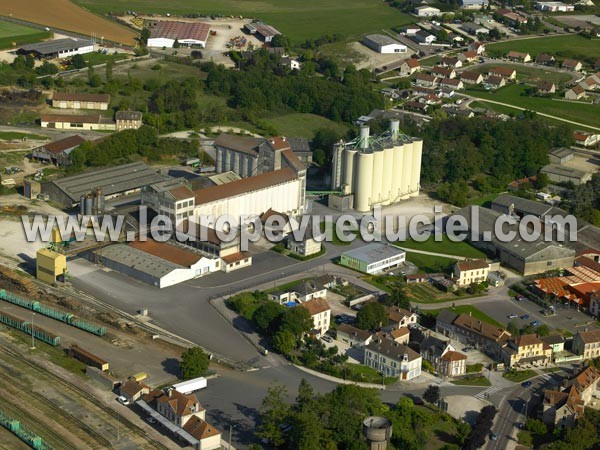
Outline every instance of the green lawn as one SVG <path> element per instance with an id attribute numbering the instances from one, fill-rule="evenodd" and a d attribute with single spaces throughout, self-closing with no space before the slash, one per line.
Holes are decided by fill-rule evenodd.
<path id="1" fill-rule="evenodd" d="M 508 380 L 515 382 L 522 382 L 526 380 L 535 376 L 536 372 L 532 370 L 528 369 L 527 370 L 519 371 L 514 371 L 504 373 L 502 376 Z"/>
<path id="2" fill-rule="evenodd" d="M 381 384 L 382 380 L 382 376 L 379 372 L 372 368 L 367 366 L 356 364 L 346 364 L 346 378 L 355 381 L 377 384 Z M 399 379 L 396 377 L 385 377 L 383 380 L 385 385 L 391 384 L 397 381 Z"/>
<path id="3" fill-rule="evenodd" d="M 496 101 L 538 112 L 543 113 L 597 127 L 600 127 L 600 105 L 594 105 L 576 102 L 567 102 L 539 97 L 535 97 L 524 95 L 527 85 L 512 84 L 493 92 L 486 91 L 480 88 L 471 88 L 466 90 L 466 93 L 474 97 Z M 519 110 L 514 112 L 520 114 Z"/>
<path id="4" fill-rule="evenodd" d="M 41 135 L 32 134 L 19 132 L 12 132 L 0 131 L 0 140 L 21 140 L 24 138 L 32 140 L 48 140 L 49 137 Z"/>
<path id="5" fill-rule="evenodd" d="M 302 137 L 312 139 L 316 131 L 320 128 L 328 128 L 345 135 L 349 128 L 343 124 L 334 122 L 324 117 L 308 113 L 292 113 L 262 120 L 267 123 L 278 131 L 278 134 L 284 135 L 290 137 Z"/>
<path id="6" fill-rule="evenodd" d="M 417 266 L 421 272 L 429 273 L 444 272 L 446 273 L 452 270 L 452 267 L 456 260 L 449 258 L 427 255 L 412 252 L 408 251 L 406 255 L 406 259 Z"/>
<path id="7" fill-rule="evenodd" d="M 490 44 L 486 44 L 486 49 L 489 55 L 494 56 L 504 55 L 510 50 L 530 53 L 534 57 L 539 53 L 550 53 L 558 59 L 573 58 L 592 62 L 600 58 L 600 40 L 590 40 L 578 35 L 567 35 L 565 36 L 559 36 L 543 37 L 502 42 Z"/>
<path id="8" fill-rule="evenodd" d="M 53 33 L 33 28 L 10 22 L 0 21 L 0 49 L 12 48 L 16 45 L 20 45 L 32 43 L 40 41 L 44 39 L 52 37 Z"/>
<path id="9" fill-rule="evenodd" d="M 451 381 L 452 384 L 464 386 L 490 386 L 491 384 L 490 380 L 486 377 L 481 375 L 469 375 L 465 377 Z"/>
<path id="10" fill-rule="evenodd" d="M 485 254 L 465 241 L 455 242 L 451 241 L 446 234 L 438 236 L 433 236 L 425 241 L 420 242 L 409 239 L 405 241 L 395 244 L 401 247 L 411 249 L 437 253 L 449 255 L 466 257 L 471 258 L 486 258 Z M 439 242 L 434 239 L 440 239 L 441 236 L 441 240 Z"/>
<path id="11" fill-rule="evenodd" d="M 109 54 L 105 54 L 96 52 L 86 53 L 88 54 L 83 55 L 86 62 L 90 65 L 97 65 L 105 63 L 109 61 L 113 62 L 126 59 L 129 57 L 126 53 L 115 53 L 111 51 Z"/>
<path id="12" fill-rule="evenodd" d="M 555 83 L 559 88 L 564 86 L 564 84 L 572 79 L 572 76 L 569 74 L 531 66 L 526 66 L 514 64 L 502 64 L 499 66 L 504 67 L 511 68 L 517 71 L 517 80 L 533 84 L 537 84 L 537 82 L 543 80 Z M 478 65 L 473 67 L 470 71 L 481 73 L 487 73 L 490 68 L 497 66 L 498 65 L 491 63 L 493 64 Z"/>
<path id="13" fill-rule="evenodd" d="M 198 13 L 258 18 L 274 26 L 297 43 L 309 38 L 315 38 L 326 34 L 330 35 L 339 34 L 345 37 L 361 35 L 407 24 L 417 20 L 379 0 L 347 0 L 343 2 L 336 0 L 308 0 L 301 2 L 289 0 L 262 0 L 247 2 L 232 0 L 208 0 L 201 2 L 194 0 L 179 0 L 175 2 L 166 2 L 158 0 L 74 0 L 80 5 L 92 11 L 103 13 L 133 10 L 138 13 L 177 14 Z"/>

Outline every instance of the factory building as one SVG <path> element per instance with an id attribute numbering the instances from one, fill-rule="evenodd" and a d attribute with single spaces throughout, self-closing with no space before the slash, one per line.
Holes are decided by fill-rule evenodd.
<path id="1" fill-rule="evenodd" d="M 136 162 L 87 172 L 50 181 L 42 185 L 41 191 L 49 196 L 52 201 L 59 203 L 66 207 L 72 207 L 79 204 L 82 197 L 97 189 L 101 189 L 105 200 L 139 192 L 143 186 L 164 181 L 165 178 L 144 163 Z"/>
<path id="2" fill-rule="evenodd" d="M 72 57 L 77 54 L 84 54 L 94 52 L 93 42 L 75 38 L 64 38 L 62 39 L 56 39 L 22 46 L 17 51 L 18 54 L 23 55 L 32 55 L 39 59 L 45 58 L 48 59 Z"/>
<path id="3" fill-rule="evenodd" d="M 393 268 L 396 268 L 404 264 L 406 257 L 406 253 L 398 247 L 388 244 L 372 243 L 362 247 L 343 253 L 340 258 L 340 264 L 349 268 L 369 274 L 376 274 L 381 273 Z"/>
<path id="4" fill-rule="evenodd" d="M 380 34 L 372 34 L 364 37 L 362 43 L 369 48 L 377 52 L 382 54 L 405 53 L 407 52 L 407 46 L 402 44 L 388 36 Z"/>
<path id="5" fill-rule="evenodd" d="M 148 47 L 163 47 L 172 48 L 176 41 L 183 46 L 205 48 L 210 29 L 210 24 L 202 23 L 171 21 L 159 21 L 152 27 L 150 36 L 147 43 Z"/>
<path id="6" fill-rule="evenodd" d="M 287 167 L 300 170 L 305 169 L 305 164 L 299 158 L 309 162 L 310 148 L 306 139 L 296 138 L 276 137 L 268 139 L 245 136 L 236 136 L 223 133 L 215 140 L 216 158 L 216 168 L 219 173 L 232 171 L 244 178 L 257 175 Z"/>
<path id="7" fill-rule="evenodd" d="M 341 199 L 346 200 L 349 206 L 361 212 L 368 212 L 376 205 L 389 205 L 418 194 L 420 187 L 421 162 L 423 141 L 419 138 L 412 138 L 400 133 L 398 120 L 392 120 L 390 130 L 379 136 L 370 136 L 368 126 L 361 126 L 359 138 L 349 142 L 341 142 L 335 145 L 333 153 L 332 190 L 341 192 L 341 195 L 330 196 L 330 204 Z"/>
<path id="8" fill-rule="evenodd" d="M 249 23 L 244 25 L 244 31 L 252 35 L 256 35 L 266 43 L 270 43 L 274 37 L 281 34 L 278 30 L 271 26 L 260 22 L 256 22 L 254 23 Z"/>

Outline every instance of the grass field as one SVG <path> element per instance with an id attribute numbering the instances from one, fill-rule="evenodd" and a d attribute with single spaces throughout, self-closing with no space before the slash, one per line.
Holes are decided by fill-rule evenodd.
<path id="1" fill-rule="evenodd" d="M 528 369 L 527 370 L 517 371 L 512 371 L 504 373 L 503 376 L 505 379 L 515 382 L 522 382 L 537 375 L 535 371 Z"/>
<path id="2" fill-rule="evenodd" d="M 459 305 L 452 308 L 444 308 L 446 309 L 450 309 L 457 314 L 465 313 L 470 314 L 477 319 L 495 326 L 504 328 L 503 325 L 472 305 Z M 423 310 L 426 312 L 436 317 L 442 309 L 437 310 Z"/>
<path id="3" fill-rule="evenodd" d="M 21 140 L 24 138 L 34 140 L 46 140 L 50 139 L 46 136 L 19 132 L 0 131 L 0 140 Z"/>
<path id="4" fill-rule="evenodd" d="M 479 88 L 471 88 L 466 90 L 466 93 L 474 97 L 501 102 L 538 112 L 547 114 L 569 120 L 596 127 L 600 127 L 600 105 L 594 105 L 582 103 L 567 102 L 549 99 L 550 98 L 534 97 L 523 95 L 528 86 L 517 84 L 504 87 L 492 93 Z"/>
<path id="5" fill-rule="evenodd" d="M 435 273 L 440 272 L 449 273 L 451 270 L 453 265 L 457 260 L 449 258 L 427 255 L 408 251 L 406 254 L 406 259 L 417 266 L 421 272 L 430 273 Z"/>
<path id="6" fill-rule="evenodd" d="M 5 49 L 12 48 L 16 45 L 21 45 L 33 43 L 52 37 L 52 32 L 44 31 L 32 28 L 9 22 L 0 21 L 0 49 Z"/>
<path id="7" fill-rule="evenodd" d="M 262 120 L 266 122 L 277 130 L 279 134 L 291 137 L 302 137 L 312 139 L 316 131 L 320 128 L 328 128 L 340 133 L 345 134 L 348 129 L 345 125 L 334 122 L 321 116 L 307 113 L 292 113 Z"/>
<path id="8" fill-rule="evenodd" d="M 137 33 L 124 26 L 78 7 L 69 0 L 31 0 L 27 1 L 17 0 L 1 0 L 0 5 L 0 15 L 10 16 L 30 22 L 44 25 L 51 28 L 73 31 L 88 36 L 93 32 L 99 37 L 103 36 L 105 40 L 131 45 L 135 45 Z"/>
<path id="9" fill-rule="evenodd" d="M 158 0 L 74 0 L 80 5 L 91 11 L 102 13 L 133 10 L 138 13 L 177 14 L 197 13 L 231 15 L 258 18 L 274 26 L 296 43 L 309 38 L 314 38 L 327 34 L 339 34 L 343 36 L 357 36 L 414 22 L 413 18 L 379 0 L 347 0 L 343 2 L 336 0 L 307 0 L 303 2 L 288 0 L 258 0 L 250 2 L 244 2 L 233 0 L 208 0 L 201 2 L 194 0 L 179 0 L 175 2 L 166 2 Z"/>
<path id="10" fill-rule="evenodd" d="M 600 40 L 590 40 L 578 35 L 561 36 L 541 37 L 529 39 L 523 39 L 490 44 L 486 44 L 486 49 L 489 55 L 494 56 L 498 56 L 503 55 L 510 50 L 530 53 L 534 57 L 539 53 L 548 53 L 554 55 L 558 59 L 573 58 L 592 62 L 600 57 Z"/>
<path id="11" fill-rule="evenodd" d="M 452 384 L 464 386 L 490 386 L 491 384 L 490 380 L 486 377 L 482 375 L 469 375 L 463 378 L 451 381 Z"/>
<path id="12" fill-rule="evenodd" d="M 485 258 L 485 254 L 468 243 L 464 241 L 456 242 L 451 241 L 446 235 L 441 235 L 441 241 L 437 242 L 433 237 L 423 242 L 419 242 L 409 239 L 403 242 L 398 242 L 397 245 L 404 248 L 431 252 L 456 256 L 459 256 L 471 258 Z"/>

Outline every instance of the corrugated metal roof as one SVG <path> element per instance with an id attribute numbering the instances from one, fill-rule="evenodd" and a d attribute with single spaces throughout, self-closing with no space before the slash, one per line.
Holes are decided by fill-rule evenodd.
<path id="1" fill-rule="evenodd" d="M 26 52 L 36 52 L 45 55 L 67 50 L 74 49 L 93 45 L 92 42 L 85 40 L 73 38 L 66 38 L 62 39 L 58 39 L 32 44 L 22 46 L 20 49 Z"/>

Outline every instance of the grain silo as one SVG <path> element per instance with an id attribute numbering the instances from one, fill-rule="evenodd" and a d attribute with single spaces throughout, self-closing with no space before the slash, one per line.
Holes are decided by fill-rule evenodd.
<path id="1" fill-rule="evenodd" d="M 423 139 L 414 139 L 412 144 L 413 148 L 412 161 L 411 188 L 410 196 L 416 196 L 419 194 L 420 184 L 420 176 L 422 155 Z"/>
<path id="2" fill-rule="evenodd" d="M 356 159 L 357 149 L 346 149 L 343 160 L 344 162 L 344 167 L 342 181 L 343 179 L 343 184 L 352 188 L 354 185 L 354 163 Z"/>
<path id="3" fill-rule="evenodd" d="M 391 144 L 385 146 L 384 153 L 383 173 L 382 180 L 381 198 L 380 200 L 382 205 L 388 205 L 392 200 L 392 190 L 394 174 L 393 172 L 394 168 L 394 148 Z"/>
<path id="4" fill-rule="evenodd" d="M 370 144 L 369 127 L 363 126 L 360 130 L 359 150 L 357 158 L 357 166 L 354 175 L 354 183 L 353 192 L 355 196 L 354 206 L 357 211 L 366 212 L 371 209 L 372 201 L 373 174 L 374 166 L 374 156 Z"/>
<path id="5" fill-rule="evenodd" d="M 402 172 L 402 176 L 400 182 L 400 198 L 404 199 L 408 198 L 411 186 L 412 174 L 411 176 L 412 166 L 412 159 L 413 147 L 412 142 L 403 144 L 403 155 Z"/>
<path id="6" fill-rule="evenodd" d="M 373 184 L 372 182 L 371 199 L 371 203 L 372 205 L 381 203 L 382 192 L 384 171 L 384 148 L 379 148 L 381 149 L 376 149 L 373 153 L 373 158 L 374 162 L 372 176 Z"/>

